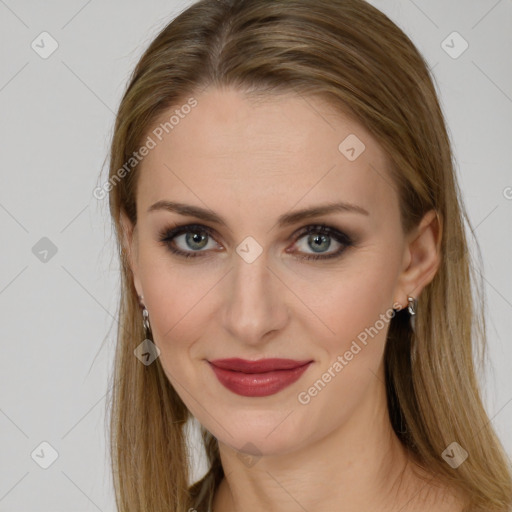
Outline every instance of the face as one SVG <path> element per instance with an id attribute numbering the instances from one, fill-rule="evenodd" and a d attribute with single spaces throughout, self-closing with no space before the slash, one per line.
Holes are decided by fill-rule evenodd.
<path id="1" fill-rule="evenodd" d="M 233 89 L 209 89 L 196 96 L 197 104 L 160 140 L 151 132 L 156 145 L 141 163 L 137 194 L 137 223 L 127 242 L 131 250 L 135 286 L 148 309 L 154 343 L 160 348 L 160 362 L 170 382 L 191 412 L 220 442 L 239 450 L 249 443 L 261 454 L 282 453 L 305 446 L 343 426 L 361 404 L 371 399 L 380 381 L 386 334 L 396 301 L 407 304 L 403 272 L 407 249 L 400 223 L 398 197 L 386 169 L 386 158 L 376 142 L 361 125 L 316 98 L 285 95 L 253 100 Z M 253 360 L 281 358 L 310 362 L 294 381 L 290 371 L 274 373 L 276 387 L 262 385 L 226 387 L 219 379 L 209 361 L 226 358 Z M 158 202 L 179 203 L 207 211 L 209 219 L 196 212 L 153 206 Z M 345 207 L 311 216 L 292 215 L 301 211 L 344 202 Z M 167 121 L 173 112 L 169 111 L 160 121 Z"/>

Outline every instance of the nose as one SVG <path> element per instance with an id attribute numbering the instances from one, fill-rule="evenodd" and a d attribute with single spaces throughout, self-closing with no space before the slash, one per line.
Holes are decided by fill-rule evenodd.
<path id="1" fill-rule="evenodd" d="M 275 270 L 270 268 L 265 250 L 255 261 L 249 263 L 237 255 L 234 259 L 234 267 L 227 276 L 228 282 L 224 304 L 223 319 L 224 328 L 229 332 L 234 339 L 242 343 L 255 346 L 269 342 L 269 333 L 282 330 L 289 320 L 286 299 L 288 295 L 286 286 Z"/>

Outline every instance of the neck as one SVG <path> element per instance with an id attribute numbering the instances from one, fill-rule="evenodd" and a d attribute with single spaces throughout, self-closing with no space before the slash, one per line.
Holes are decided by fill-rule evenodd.
<path id="1" fill-rule="evenodd" d="M 299 510 L 343 510 L 347 512 L 360 512 L 370 510 L 388 511 L 397 510 L 409 503 L 418 490 L 418 483 L 411 485 L 411 458 L 393 430 L 389 418 L 383 380 L 376 379 L 376 385 L 368 390 L 366 399 L 344 424 L 316 442 L 287 453 L 263 455 L 252 464 L 244 463 L 238 452 L 225 444 L 219 443 L 221 460 L 225 475 L 214 497 L 213 512 L 255 511 L 284 512 L 295 512 Z M 419 488 L 426 486 L 423 480 Z"/>

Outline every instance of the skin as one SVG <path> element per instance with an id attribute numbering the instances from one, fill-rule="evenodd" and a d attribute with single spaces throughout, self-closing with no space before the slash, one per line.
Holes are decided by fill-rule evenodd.
<path id="1" fill-rule="evenodd" d="M 398 304 L 406 308 L 408 294 L 418 298 L 439 267 L 441 229 L 434 211 L 427 213 L 415 231 L 406 236 L 401 230 L 398 197 L 389 177 L 385 155 L 370 134 L 357 121 L 336 112 L 320 99 L 290 94 L 255 100 L 234 89 L 209 89 L 196 96 L 199 104 L 142 160 L 137 192 L 138 221 L 135 227 L 123 216 L 124 232 L 136 289 L 148 309 L 154 343 L 160 348 L 160 362 L 169 380 L 194 416 L 218 439 L 225 476 L 214 498 L 214 512 L 251 511 L 343 510 L 347 512 L 427 510 L 459 510 L 447 495 L 436 493 L 413 473 L 411 460 L 394 433 L 387 413 L 383 359 L 388 322 L 308 404 L 300 404 L 297 397 L 323 375 L 362 332 Z M 221 385 L 206 361 L 224 357 L 310 359 L 315 361 L 297 382 L 274 395 L 254 398 L 238 396 Z M 356 242 L 335 259 L 302 261 L 299 256 L 316 254 L 306 235 L 294 236 L 303 227 L 321 222 L 351 235 Z M 159 232 L 170 226 L 192 223 L 210 226 L 214 231 L 206 246 L 187 245 L 184 234 L 174 240 L 179 249 L 190 252 L 202 251 L 202 256 L 187 259 L 173 254 L 159 239 Z M 275 223 L 281 214 L 336 200 L 350 202 L 368 210 L 368 216 L 353 212 L 331 213 L 279 229 Z M 226 219 L 227 227 L 165 210 L 146 211 L 159 200 L 177 201 L 210 209 Z M 355 134 L 367 147 L 355 161 L 349 161 L 337 148 L 349 134 Z M 248 264 L 235 249 L 249 235 L 264 249 L 260 256 Z M 332 238 L 330 247 L 322 246 L 320 254 L 336 252 L 342 245 Z"/>

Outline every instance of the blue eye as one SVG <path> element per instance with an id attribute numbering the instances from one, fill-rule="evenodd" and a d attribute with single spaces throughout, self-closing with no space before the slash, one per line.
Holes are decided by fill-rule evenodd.
<path id="1" fill-rule="evenodd" d="M 354 245 L 352 239 L 344 233 L 334 228 L 323 225 L 310 225 L 303 229 L 299 234 L 297 240 L 305 239 L 306 248 L 312 248 L 315 253 L 314 255 L 308 254 L 299 257 L 302 259 L 310 260 L 327 259 L 337 257 L 341 255 L 347 247 Z M 341 246 L 338 250 L 324 255 L 323 252 L 331 247 L 333 238 L 337 244 Z"/>
<path id="2" fill-rule="evenodd" d="M 209 228 L 205 226 L 193 224 L 171 228 L 165 228 L 160 234 L 160 241 L 165 244 L 172 253 L 188 258 L 198 256 L 197 252 L 205 252 L 200 250 L 207 246 L 208 238 L 213 236 L 213 231 Z M 184 235 L 184 241 L 192 251 L 183 250 L 176 247 L 176 239 Z"/>
<path id="3" fill-rule="evenodd" d="M 299 259 L 313 260 L 333 258 L 339 256 L 344 252 L 346 248 L 353 245 L 352 239 L 344 233 L 334 228 L 324 225 L 311 225 L 302 229 L 296 236 L 295 244 L 304 238 L 307 246 L 313 250 L 317 254 L 307 254 L 299 256 Z M 172 253 L 186 258 L 202 256 L 203 249 L 208 247 L 208 243 L 213 240 L 213 230 L 209 227 L 197 224 L 190 224 L 171 228 L 166 228 L 161 231 L 159 235 L 159 239 Z M 337 251 L 325 254 L 322 253 L 332 246 L 332 239 L 341 246 Z M 186 245 L 185 249 L 176 248 L 176 240 L 184 235 L 183 241 Z M 213 243 L 213 249 L 219 246 L 215 243 Z"/>

